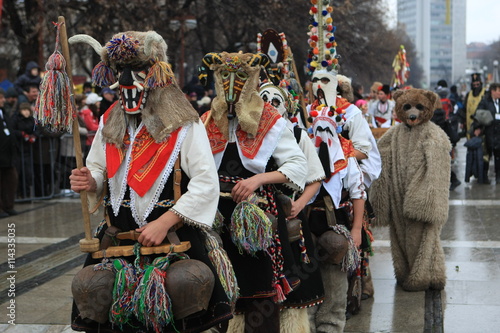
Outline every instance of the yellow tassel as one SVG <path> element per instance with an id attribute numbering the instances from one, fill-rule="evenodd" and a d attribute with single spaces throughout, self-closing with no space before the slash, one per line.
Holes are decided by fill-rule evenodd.
<path id="1" fill-rule="evenodd" d="M 174 75 L 168 63 L 161 61 L 155 61 L 149 71 L 146 77 L 144 86 L 147 88 L 160 88 L 168 86 L 174 82 Z"/>

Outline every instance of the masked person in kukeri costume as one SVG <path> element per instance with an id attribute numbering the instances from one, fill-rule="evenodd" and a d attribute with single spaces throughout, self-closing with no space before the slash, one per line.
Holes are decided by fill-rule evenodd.
<path id="1" fill-rule="evenodd" d="M 244 313 L 244 323 L 230 321 L 230 332 L 280 332 L 279 308 L 288 295 L 301 282 L 286 275 L 292 268 L 294 260 L 288 237 L 286 218 L 282 205 L 277 200 L 277 192 L 273 184 L 286 184 L 294 190 L 302 192 L 307 172 L 307 161 L 291 133 L 286 126 L 286 122 L 276 110 L 261 99 L 258 93 L 259 75 L 261 68 L 270 62 L 265 54 L 233 53 L 208 53 L 203 59 L 202 74 L 209 69 L 214 71 L 215 84 L 217 96 L 213 100 L 212 109 L 203 116 L 219 176 L 221 195 L 218 208 L 225 221 L 217 228 L 233 265 L 240 290 L 240 296 L 236 305 L 236 313 Z"/>
<path id="2" fill-rule="evenodd" d="M 311 199 L 317 192 L 325 175 L 315 148 L 306 131 L 290 120 L 290 116 L 297 107 L 295 100 L 288 89 L 289 85 L 285 77 L 278 86 L 270 82 L 261 85 L 259 93 L 263 100 L 275 107 L 286 121 L 288 129 L 293 133 L 298 144 L 308 161 L 308 170 L 304 192 L 299 194 L 284 188 L 280 188 L 284 194 L 280 197 L 288 203 L 289 211 L 287 211 L 289 231 L 292 226 L 297 229 L 292 239 L 291 245 L 294 252 L 296 261 L 292 273 L 301 280 L 300 288 L 291 292 L 283 304 L 284 308 L 281 313 L 281 332 L 310 332 L 310 327 L 307 317 L 307 308 L 320 304 L 325 296 L 318 263 L 317 253 L 304 210 Z M 298 322 L 304 325 L 298 326 Z"/>
<path id="3" fill-rule="evenodd" d="M 102 239 L 112 233 L 112 228 L 122 231 L 135 231 L 139 233 L 137 242 L 130 240 L 122 241 L 120 245 L 132 244 L 146 246 L 156 246 L 163 242 L 170 229 L 180 222 L 184 223 L 176 232 L 181 241 L 189 241 L 192 247 L 184 253 L 120 258 L 111 262 L 111 269 L 116 275 L 111 305 L 100 309 L 109 313 L 99 316 L 88 311 L 88 306 L 79 296 L 85 297 L 87 290 L 101 285 L 81 287 L 82 280 L 74 281 L 75 304 L 72 316 L 72 328 L 81 332 L 199 332 L 228 321 L 232 316 L 232 303 L 236 300 L 237 290 L 231 265 L 217 241 L 210 233 L 217 207 L 219 186 L 214 162 L 205 130 L 196 113 L 177 85 L 167 60 L 167 46 L 162 37 L 153 31 L 143 32 L 130 31 L 116 34 L 104 47 L 88 35 L 78 35 L 69 39 L 70 43 L 87 42 L 100 54 L 102 60 L 93 70 L 93 80 L 96 85 L 118 88 L 120 98 L 103 115 L 84 168 L 73 170 L 70 178 L 72 189 L 78 192 L 84 190 L 89 192 L 89 197 L 96 197 L 106 189 L 108 194 L 103 201 L 109 221 L 98 232 L 98 238 Z M 96 265 L 87 271 L 91 274 L 97 270 L 109 269 L 109 265 L 88 257 L 84 266 Z M 190 260 L 197 261 L 197 269 L 181 268 Z M 174 201 L 179 184 L 182 195 Z"/>
<path id="4" fill-rule="evenodd" d="M 350 79 L 343 75 L 337 74 L 338 84 L 337 90 L 338 94 L 335 98 L 336 105 L 343 105 L 345 122 L 342 126 L 341 137 L 351 140 L 355 150 L 355 155 L 358 162 L 363 173 L 363 180 L 368 196 L 370 187 L 373 181 L 377 179 L 380 175 L 382 167 L 381 158 L 376 141 L 369 126 L 363 118 L 363 113 L 358 107 L 350 103 L 353 98 L 353 91 Z M 375 218 L 375 213 L 369 201 L 368 197 L 365 203 L 365 217 L 363 220 L 363 228 L 366 238 L 365 246 L 361 248 L 362 261 L 359 273 L 362 280 L 362 299 L 366 299 L 374 295 L 374 291 L 371 273 L 369 266 L 369 256 L 373 255 L 371 244 L 373 238 L 370 228 L 371 221 Z M 355 314 L 359 311 L 358 306 L 352 307 L 350 303 L 348 306 L 348 314 Z M 324 102 L 328 105 L 330 98 L 326 98 Z M 355 290 L 352 294 L 356 294 Z"/>
<path id="5" fill-rule="evenodd" d="M 325 290 L 325 301 L 317 307 L 310 309 L 312 332 L 343 332 L 346 318 L 348 283 L 348 277 L 355 274 L 359 266 L 359 257 L 358 248 L 362 246 L 364 207 L 366 196 L 362 172 L 356 159 L 352 142 L 344 138 L 337 133 L 337 128 L 341 127 L 337 122 L 342 116 L 344 112 L 340 107 L 334 108 L 321 105 L 310 112 L 313 122 L 314 140 L 320 160 L 327 176 L 313 202 L 309 206 L 308 220 L 312 231 L 318 238 L 320 264 Z"/>
<path id="6" fill-rule="evenodd" d="M 366 159 L 372 149 L 371 140 L 359 130 L 365 125 L 369 134 L 368 126 L 362 117 L 359 109 L 337 94 L 339 86 L 338 67 L 338 58 L 336 54 L 335 27 L 332 26 L 331 7 L 318 3 L 311 12 L 313 23 L 310 27 L 309 38 L 310 51 L 309 56 L 309 68 L 312 72 L 312 90 L 315 101 L 307 108 L 312 122 L 311 134 L 326 175 L 319 192 L 309 207 L 309 222 L 312 231 L 318 238 L 318 244 L 325 295 L 325 301 L 316 308 L 310 308 L 311 332 L 343 332 L 346 319 L 348 276 L 354 274 L 359 267 L 359 257 L 358 248 L 362 245 L 364 237 L 363 224 L 366 195 L 363 174 L 356 159 Z M 349 140 L 339 135 L 344 130 L 343 125 L 350 135 L 358 141 L 357 147 Z"/>

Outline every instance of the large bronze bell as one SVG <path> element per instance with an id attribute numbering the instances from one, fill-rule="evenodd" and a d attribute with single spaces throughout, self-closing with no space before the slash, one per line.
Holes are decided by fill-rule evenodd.
<path id="1" fill-rule="evenodd" d="M 208 309 L 208 305 L 215 285 L 215 278 L 213 273 L 209 267 L 204 263 L 198 260 L 192 259 L 185 259 L 173 263 L 166 271 L 165 286 L 168 294 L 172 302 L 172 309 L 174 317 L 176 320 L 185 318 L 189 316 Z"/>
<path id="2" fill-rule="evenodd" d="M 94 270 L 94 266 L 90 265 L 85 267 L 76 274 L 72 282 L 72 292 L 74 300 L 82 318 L 87 318 L 102 324 L 108 320 L 109 311 L 113 301 L 113 295 L 112 295 L 115 279 L 115 273 L 110 270 Z"/>
<path id="3" fill-rule="evenodd" d="M 321 235 L 317 240 L 318 256 L 319 260 L 327 263 L 334 264 L 340 264 L 347 253 L 349 247 L 347 238 L 345 236 L 338 233 L 332 230 L 328 230 Z"/>

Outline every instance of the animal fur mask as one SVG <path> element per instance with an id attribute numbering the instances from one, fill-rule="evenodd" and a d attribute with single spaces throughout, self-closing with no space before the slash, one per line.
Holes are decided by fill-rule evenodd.
<path id="1" fill-rule="evenodd" d="M 435 109 L 441 108 L 441 104 L 439 96 L 435 93 L 431 91 L 422 89 L 414 89 L 402 90 L 398 90 L 392 95 L 396 103 L 395 107 L 395 111 L 399 119 L 408 126 L 413 127 L 428 121 L 432 118 Z"/>
<path id="2" fill-rule="evenodd" d="M 224 52 L 220 53 L 209 53 L 202 59 L 205 66 L 214 71 L 215 87 L 217 94 L 212 103 L 211 115 L 223 135 L 228 139 L 228 118 L 232 118 L 235 112 L 242 130 L 252 135 L 256 135 L 263 109 L 264 102 L 259 95 L 258 89 L 261 66 L 268 66 L 270 62 L 268 57 L 264 54 L 238 53 L 231 53 Z"/>
<path id="3" fill-rule="evenodd" d="M 153 31 L 144 32 L 132 31 L 117 33 L 103 47 L 98 41 L 87 35 L 75 35 L 68 40 L 72 44 L 82 42 L 89 43 L 101 57 L 101 61 L 94 69 L 92 75 L 93 82 L 100 86 L 109 86 L 113 89 L 119 87 L 119 101 L 111 110 L 107 121 L 103 129 L 103 137 L 105 142 L 122 146 L 127 124 L 126 118 L 134 114 L 141 113 L 143 123 L 156 142 L 163 142 L 171 132 L 184 125 L 198 120 L 198 115 L 184 95 L 178 86 L 169 65 L 166 53 L 167 45 L 161 36 Z"/>

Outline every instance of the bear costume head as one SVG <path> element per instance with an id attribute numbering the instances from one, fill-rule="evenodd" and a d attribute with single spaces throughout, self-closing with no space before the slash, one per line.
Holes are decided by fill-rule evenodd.
<path id="1" fill-rule="evenodd" d="M 396 114 L 399 120 L 410 127 L 414 127 L 429 121 L 432 117 L 436 108 L 441 108 L 441 104 L 439 96 L 435 93 L 428 90 L 412 88 L 413 89 L 399 90 L 393 93 L 393 98 L 396 102 L 395 109 Z"/>

